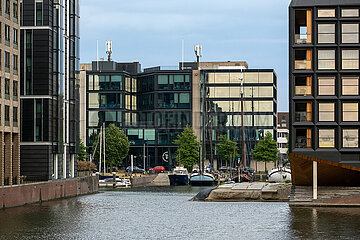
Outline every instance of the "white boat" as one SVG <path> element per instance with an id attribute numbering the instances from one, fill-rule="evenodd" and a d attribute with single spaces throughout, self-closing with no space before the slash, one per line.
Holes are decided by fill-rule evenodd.
<path id="1" fill-rule="evenodd" d="M 113 181 L 113 178 L 105 178 L 107 179 L 99 180 L 99 187 L 105 187 L 118 188 L 116 187 L 123 188 L 127 188 L 131 186 L 131 182 L 130 179 L 126 178 L 116 178 L 116 182 Z"/>
<path id="2" fill-rule="evenodd" d="M 287 181 L 291 181 L 291 169 L 283 167 L 279 167 L 279 168 L 272 169 L 268 174 L 268 178 L 269 182 L 278 183 L 282 183 Z"/>

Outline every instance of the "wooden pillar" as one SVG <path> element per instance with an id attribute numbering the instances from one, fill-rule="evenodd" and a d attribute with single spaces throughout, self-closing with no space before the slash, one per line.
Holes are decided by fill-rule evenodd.
<path id="1" fill-rule="evenodd" d="M 14 184 L 20 184 L 20 136 L 18 133 L 14 133 L 13 136 L 13 151 L 12 155 L 13 159 L 13 176 Z"/>
<path id="2" fill-rule="evenodd" d="M 312 12 L 311 10 L 307 10 L 306 14 L 307 34 L 307 44 L 311 44 L 312 42 Z"/>
<path id="3" fill-rule="evenodd" d="M 5 178 L 5 184 L 8 185 L 12 185 L 12 134 L 10 133 L 5 133 L 5 167 L 4 172 Z"/>
<path id="4" fill-rule="evenodd" d="M 317 199 L 318 197 L 318 180 L 317 182 L 318 178 L 318 163 L 315 161 L 313 161 L 313 199 Z"/>

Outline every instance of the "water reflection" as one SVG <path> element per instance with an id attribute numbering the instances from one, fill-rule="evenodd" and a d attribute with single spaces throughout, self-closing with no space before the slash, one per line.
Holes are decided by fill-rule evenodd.
<path id="1" fill-rule="evenodd" d="M 291 209 L 291 223 L 292 235 L 298 239 L 359 239 L 360 235 L 360 208 L 300 208 L 296 207 Z"/>
<path id="2" fill-rule="evenodd" d="M 289 208 L 288 203 L 214 203 L 189 201 L 201 188 L 184 187 L 171 188 L 153 188 L 117 190 L 105 191 L 95 195 L 91 195 L 58 201 L 53 201 L 0 211 L 0 239 L 143 239 L 267 239 L 356 239 L 360 232 L 360 209 L 350 209 L 338 208 L 334 209 L 310 208 Z"/>

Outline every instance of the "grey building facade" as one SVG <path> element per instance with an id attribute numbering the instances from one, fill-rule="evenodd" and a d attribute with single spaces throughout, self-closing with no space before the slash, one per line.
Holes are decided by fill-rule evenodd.
<path id="1" fill-rule="evenodd" d="M 76 158 L 78 138 L 79 114 L 78 76 L 79 70 L 79 0 L 71 0 L 58 1 L 52 0 L 21 0 L 20 4 L 21 10 L 21 31 L 20 35 L 21 41 L 21 73 L 20 77 L 21 109 L 21 151 L 22 155 L 21 160 L 21 174 L 32 180 L 46 180 L 76 177 Z"/>

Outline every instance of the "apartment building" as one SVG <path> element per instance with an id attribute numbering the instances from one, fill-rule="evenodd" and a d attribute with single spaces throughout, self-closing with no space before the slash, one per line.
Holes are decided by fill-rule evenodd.
<path id="1" fill-rule="evenodd" d="M 289 17 L 290 60 L 289 64 L 290 94 L 290 158 L 293 174 L 293 185 L 312 185 L 312 168 L 313 162 L 320 164 L 318 170 L 318 184 L 323 185 L 360 185 L 359 110 L 359 75 L 360 71 L 359 60 L 360 43 L 359 38 L 360 14 L 359 16 L 360 2 L 356 0 L 292 0 L 289 9 Z"/>
<path id="2" fill-rule="evenodd" d="M 0 186 L 16 184 L 20 183 L 20 105 L 19 94 L 20 86 L 19 81 L 20 77 L 19 64 L 20 57 L 19 38 L 20 27 L 19 18 L 19 10 L 20 8 L 17 0 L 8 0 L 4 1 L 0 1 L 0 86 L 0 144 L 1 148 L 0 153 Z"/>
<path id="3" fill-rule="evenodd" d="M 79 104 L 78 82 L 77 75 L 79 68 L 79 0 L 71 0 L 56 1 L 50 0 L 21 0 L 20 4 L 21 10 L 21 31 L 20 35 L 21 63 L 20 88 L 21 98 L 21 174 L 25 176 L 27 180 L 46 180 L 72 178 L 76 176 L 76 158 L 78 138 Z"/>

